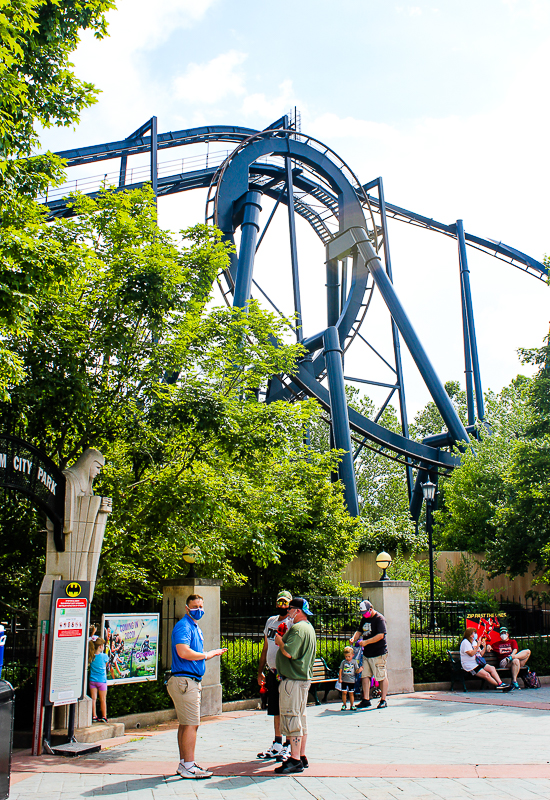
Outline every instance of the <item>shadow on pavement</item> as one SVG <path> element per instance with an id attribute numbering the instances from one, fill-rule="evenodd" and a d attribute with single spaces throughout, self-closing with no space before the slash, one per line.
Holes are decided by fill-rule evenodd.
<path id="1" fill-rule="evenodd" d="M 152 776 L 148 775 L 143 777 L 125 781 L 121 781 L 103 786 L 100 792 L 102 796 L 121 794 L 126 794 L 132 791 L 137 791 L 145 789 L 157 788 L 164 784 L 165 780 L 163 775 L 157 776 Z M 82 792 L 81 797 L 90 797 L 98 795 L 98 787 Z"/>

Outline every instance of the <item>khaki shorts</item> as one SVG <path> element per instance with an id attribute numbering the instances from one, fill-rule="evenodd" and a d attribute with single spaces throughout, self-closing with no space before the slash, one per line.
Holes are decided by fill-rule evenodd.
<path id="1" fill-rule="evenodd" d="M 169 694 L 174 704 L 179 724 L 197 726 L 200 724 L 200 716 L 201 684 L 191 679 L 181 676 L 173 676 L 168 680 L 167 689 Z"/>
<path id="2" fill-rule="evenodd" d="M 362 678 L 370 678 L 374 677 L 376 681 L 381 681 L 387 678 L 387 669 L 386 665 L 387 659 L 387 653 L 379 656 L 368 658 L 363 657 L 363 667 Z"/>
<path id="3" fill-rule="evenodd" d="M 302 736 L 307 734 L 307 722 L 306 711 L 308 694 L 311 681 L 300 681 L 283 678 L 279 686 L 280 727 L 282 735 L 289 736 Z"/>

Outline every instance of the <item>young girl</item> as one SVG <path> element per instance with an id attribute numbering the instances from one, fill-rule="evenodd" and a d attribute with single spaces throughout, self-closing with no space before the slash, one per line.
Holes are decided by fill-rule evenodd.
<path id="1" fill-rule="evenodd" d="M 107 714 L 106 698 L 107 690 L 107 679 L 106 668 L 110 658 L 104 653 L 105 641 L 98 637 L 95 642 L 90 642 L 88 663 L 89 665 L 89 683 L 91 696 L 93 703 L 93 722 L 108 723 Z M 101 714 L 101 718 L 96 716 L 97 707 L 96 707 L 98 693 L 99 695 Z"/>

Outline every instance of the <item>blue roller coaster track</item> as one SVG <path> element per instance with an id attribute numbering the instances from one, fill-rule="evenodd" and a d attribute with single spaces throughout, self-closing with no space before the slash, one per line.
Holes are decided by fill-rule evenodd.
<path id="1" fill-rule="evenodd" d="M 155 116 L 124 140 L 59 152 L 69 169 L 117 159 L 119 169 L 91 177 L 82 177 L 50 190 L 44 198 L 51 219 L 73 215 L 70 198 L 77 190 L 94 198 L 105 185 L 124 191 L 151 184 L 157 198 L 197 189 L 207 190 L 206 221 L 219 227 L 231 243 L 240 227 L 240 243 L 225 274 L 219 280 L 226 303 L 245 308 L 254 287 L 278 310 L 254 278 L 255 255 L 279 205 L 287 207 L 296 334 L 307 351 L 294 376 L 273 375 L 265 394 L 265 403 L 314 397 L 328 414 L 332 445 L 346 452 L 338 469 L 350 514 L 359 514 L 353 461 L 364 447 L 401 462 L 405 466 L 412 517 L 418 519 L 422 504 L 421 483 L 451 471 L 460 461 L 458 443 L 467 441 L 485 417 L 466 246 L 478 249 L 546 282 L 546 265 L 503 243 L 466 233 L 461 220 L 449 225 L 386 202 L 381 177 L 362 185 L 349 167 L 326 145 L 299 131 L 286 115 L 262 131 L 234 126 L 209 126 L 158 134 Z M 465 428 L 438 377 L 394 288 L 387 225 L 388 217 L 457 239 L 460 281 L 468 421 Z M 326 250 L 326 329 L 304 339 L 302 333 L 302 310 L 295 214 L 308 221 Z M 447 427 L 447 432 L 416 442 L 409 435 L 401 352 L 403 339 Z M 393 364 L 381 355 L 360 331 L 376 288 L 389 311 L 393 346 Z M 354 341 L 368 347 L 392 372 L 391 383 L 344 376 L 344 355 Z M 372 420 L 347 405 L 345 380 L 387 388 L 388 395 Z M 395 395 L 399 405 L 402 434 L 389 430 L 378 422 Z M 177 160 L 159 162 L 158 152 L 170 148 L 188 148 Z M 275 203 L 261 232 L 261 206 L 264 195 Z M 129 168 L 128 158 L 145 155 L 149 163 Z"/>

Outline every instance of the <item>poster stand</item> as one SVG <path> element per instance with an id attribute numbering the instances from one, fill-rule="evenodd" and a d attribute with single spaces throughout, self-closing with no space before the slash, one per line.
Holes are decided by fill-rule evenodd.
<path id="1" fill-rule="evenodd" d="M 93 743 L 80 743 L 75 740 L 75 715 L 77 702 L 83 698 L 86 669 L 89 614 L 89 581 L 80 581 L 54 580 L 52 586 L 52 596 L 49 625 L 49 638 L 46 650 L 47 654 L 42 704 L 44 708 L 43 743 L 44 751 L 49 754 L 69 757 L 101 751 L 100 745 Z M 51 745 L 52 713 L 54 706 L 69 705 L 68 726 L 68 741 L 60 745 Z"/>

